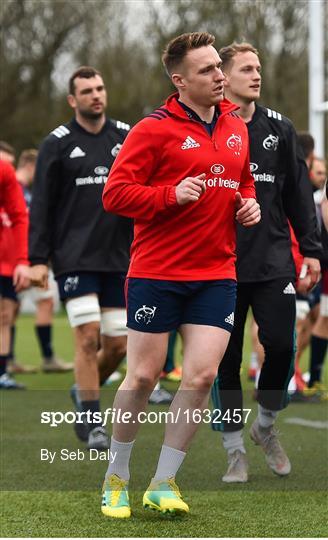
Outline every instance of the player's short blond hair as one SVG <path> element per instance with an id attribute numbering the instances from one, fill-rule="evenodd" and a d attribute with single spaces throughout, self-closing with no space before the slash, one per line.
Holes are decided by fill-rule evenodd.
<path id="1" fill-rule="evenodd" d="M 212 45 L 215 41 L 215 37 L 207 32 L 194 32 L 190 33 L 185 33 L 176 37 L 169 42 L 163 51 L 162 60 L 168 75 L 171 76 L 174 71 L 178 68 L 189 51 L 193 49 L 197 49 L 206 46 Z"/>
<path id="2" fill-rule="evenodd" d="M 219 55 L 221 59 L 222 63 L 222 71 L 226 70 L 230 68 L 232 64 L 234 56 L 240 53 L 248 52 L 252 52 L 258 56 L 259 56 L 258 50 L 254 46 L 247 42 L 242 42 L 240 43 L 234 42 L 229 45 L 224 47 L 219 50 Z"/>

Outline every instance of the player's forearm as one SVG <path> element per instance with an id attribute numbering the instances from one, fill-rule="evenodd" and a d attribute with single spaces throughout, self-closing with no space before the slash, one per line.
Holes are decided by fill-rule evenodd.
<path id="1" fill-rule="evenodd" d="M 111 181 L 110 177 L 104 189 L 103 198 L 103 204 L 106 211 L 118 214 L 127 217 L 137 219 L 143 219 L 147 220 L 152 219 L 159 213 L 171 207 L 178 206 L 175 191 L 175 186 L 162 186 L 158 187 L 146 186 L 134 183 L 134 184 L 122 181 Z"/>
<path id="2" fill-rule="evenodd" d="M 29 237 L 29 258 L 31 265 L 47 265 L 49 260 L 50 252 L 50 239 L 49 235 L 45 232 L 42 233 L 41 230 L 35 231 L 32 225 L 31 225 Z"/>
<path id="3" fill-rule="evenodd" d="M 311 216 L 302 214 L 301 216 L 299 211 L 296 215 L 290 215 L 289 217 L 298 242 L 300 251 L 303 256 L 306 257 L 320 258 L 322 254 L 322 249 L 319 230 L 315 213 Z"/>
<path id="4" fill-rule="evenodd" d="M 28 224 L 27 219 L 22 218 L 22 220 L 12 224 L 12 230 L 13 240 L 15 248 L 15 263 L 16 265 L 20 264 L 27 265 L 29 264 L 28 257 Z"/>

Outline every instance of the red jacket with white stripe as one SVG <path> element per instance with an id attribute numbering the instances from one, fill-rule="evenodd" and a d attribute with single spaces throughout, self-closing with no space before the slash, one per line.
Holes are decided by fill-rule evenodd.
<path id="1" fill-rule="evenodd" d="M 170 96 L 164 105 L 142 120 L 131 130 L 116 159 L 109 175 L 103 194 L 103 202 L 105 210 L 135 219 L 134 238 L 131 250 L 131 259 L 128 277 L 134 277 L 183 281 L 194 280 L 235 279 L 235 246 L 236 242 L 235 223 L 235 195 L 238 190 L 244 198 L 255 198 L 254 181 L 249 168 L 249 147 L 247 127 L 241 119 L 233 112 L 238 108 L 227 100 L 220 102 L 220 114 L 211 137 L 202 124 L 190 118 L 177 101 L 177 94 Z M 188 176 L 196 176 L 202 173 L 206 173 L 206 190 L 197 201 L 181 206 L 177 204 L 176 186 Z"/>

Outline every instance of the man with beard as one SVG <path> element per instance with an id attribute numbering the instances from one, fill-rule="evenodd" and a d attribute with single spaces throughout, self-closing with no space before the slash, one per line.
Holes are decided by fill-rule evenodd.
<path id="1" fill-rule="evenodd" d="M 132 234 L 131 220 L 107 213 L 102 208 L 101 196 L 109 171 L 129 129 L 127 124 L 105 118 L 107 96 L 101 73 L 91 67 L 82 66 L 74 72 L 69 81 L 68 103 L 74 109 L 75 117 L 70 122 L 55 129 L 46 137 L 41 146 L 37 163 L 30 219 L 30 258 L 34 283 L 46 286 L 48 275 L 48 262 L 50 261 L 58 284 L 61 299 L 65 304 L 70 325 L 73 329 L 75 341 L 75 367 L 76 385 L 72 390 L 72 397 L 78 409 L 93 418 L 91 423 L 76 423 L 75 428 L 79 439 L 87 441 L 88 448 L 106 449 L 109 444 L 107 433 L 99 420 L 99 386 L 116 367 L 125 354 L 126 346 L 126 319 L 124 293 L 124 282 L 129 260 L 129 251 Z M 99 330 L 101 347 L 99 351 Z"/>

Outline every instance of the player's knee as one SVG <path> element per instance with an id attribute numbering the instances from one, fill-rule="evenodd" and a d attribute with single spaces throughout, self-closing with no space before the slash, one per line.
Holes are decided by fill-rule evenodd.
<path id="1" fill-rule="evenodd" d="M 288 356 L 293 355 L 294 352 L 296 348 L 296 342 L 288 340 L 282 340 L 282 342 L 268 348 L 268 354 L 272 354 L 275 356 Z"/>
<path id="2" fill-rule="evenodd" d="M 3 308 L 0 313 L 1 322 L 1 326 L 4 327 L 11 326 L 13 321 L 13 314 L 11 310 L 6 308 Z"/>
<path id="3" fill-rule="evenodd" d="M 157 373 L 150 371 L 152 370 L 137 369 L 130 380 L 131 387 L 135 390 L 153 390 L 158 378 Z"/>
<path id="4" fill-rule="evenodd" d="M 54 301 L 52 297 L 47 298 L 41 299 L 37 302 L 38 308 L 39 308 L 52 314 L 54 307 Z"/>
<path id="5" fill-rule="evenodd" d="M 110 359 L 114 358 L 119 360 L 124 358 L 126 354 L 126 339 L 118 340 L 115 339 L 111 345 L 110 346 L 110 347 L 107 346 L 103 349 L 104 357 Z"/>
<path id="6" fill-rule="evenodd" d="M 99 347 L 98 330 L 97 325 L 93 324 L 87 324 L 77 330 L 77 341 L 78 349 L 86 356 L 94 356 L 95 358 Z"/>
<path id="7" fill-rule="evenodd" d="M 319 316 L 314 329 L 314 333 L 317 335 L 326 336 L 328 337 L 328 316 L 324 316 L 320 315 Z"/>
<path id="8" fill-rule="evenodd" d="M 196 374 L 191 378 L 190 382 L 193 388 L 199 390 L 210 390 L 211 386 L 212 386 L 216 376 L 217 376 L 217 371 L 218 370 L 209 368 L 207 369 L 202 370 L 202 372 Z"/>
<path id="9" fill-rule="evenodd" d="M 296 341 L 295 333 L 292 329 L 291 331 L 278 333 L 272 332 L 272 336 L 267 336 L 266 339 L 263 339 L 263 345 L 266 357 L 269 354 L 288 354 L 289 351 L 293 351 L 295 347 Z"/>
<path id="10" fill-rule="evenodd" d="M 238 363 L 233 363 L 233 362 L 230 364 L 225 362 L 221 362 L 221 363 L 218 370 L 219 379 L 222 380 L 221 379 L 230 384 L 230 383 L 237 382 L 237 384 L 240 380 L 240 364 Z"/>

